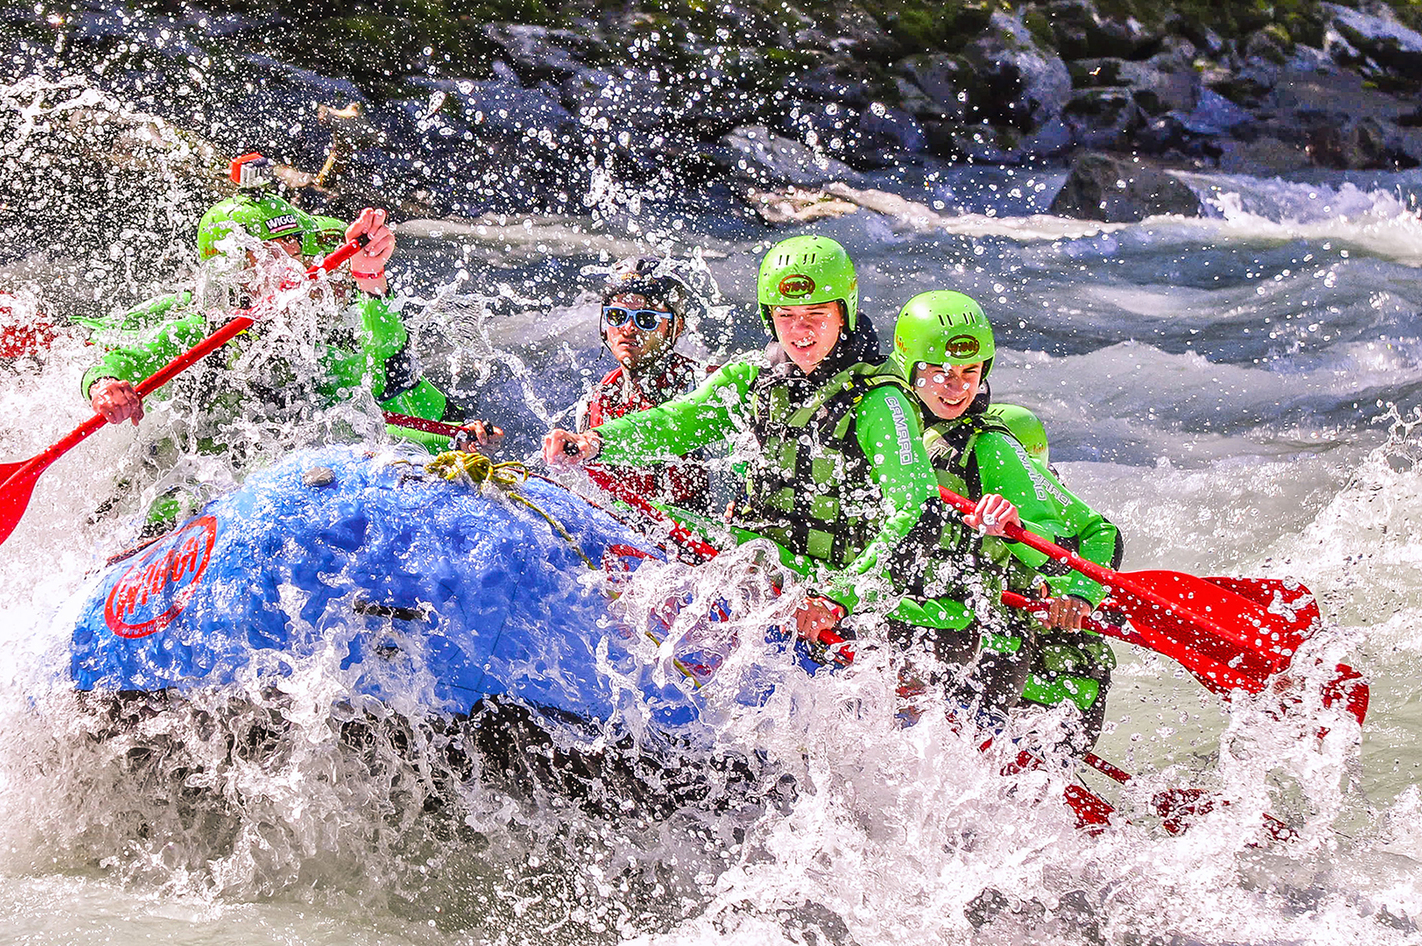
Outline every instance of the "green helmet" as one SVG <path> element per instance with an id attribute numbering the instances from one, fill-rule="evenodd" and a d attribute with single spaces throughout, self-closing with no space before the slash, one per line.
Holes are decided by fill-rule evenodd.
<path id="1" fill-rule="evenodd" d="M 837 301 L 844 305 L 846 331 L 853 330 L 857 322 L 858 294 L 857 277 L 853 264 L 843 246 L 829 238 L 805 235 L 791 238 L 774 245 L 763 259 L 759 272 L 757 297 L 766 326 L 773 334 L 770 307 L 806 305 Z"/>
<path id="2" fill-rule="evenodd" d="M 1008 428 L 1030 457 L 1044 467 L 1049 463 L 1048 455 L 1049 449 L 1045 429 L 1040 419 L 1030 410 L 1021 406 L 1006 404 L 993 404 L 988 410 L 989 414 L 996 416 Z"/>
<path id="3" fill-rule="evenodd" d="M 331 241 L 326 238 L 329 225 L 336 224 L 343 230 L 345 225 L 327 218 L 315 218 L 272 192 L 239 193 L 213 206 L 202 216 L 198 229 L 197 245 L 201 257 L 205 259 L 218 254 L 217 242 L 238 228 L 261 241 L 299 237 L 302 242 L 302 255 L 311 256 L 326 250 Z"/>
<path id="4" fill-rule="evenodd" d="M 965 294 L 945 289 L 916 294 L 901 310 L 895 328 L 893 349 L 889 358 L 904 379 L 912 383 L 914 366 L 919 363 L 934 365 L 984 363 L 982 378 L 987 378 L 995 353 L 995 346 L 992 328 L 978 303 Z"/>

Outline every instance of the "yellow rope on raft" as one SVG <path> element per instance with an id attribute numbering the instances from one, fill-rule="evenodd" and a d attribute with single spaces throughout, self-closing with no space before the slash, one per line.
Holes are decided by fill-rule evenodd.
<path id="1" fill-rule="evenodd" d="M 491 483 L 503 490 L 508 496 L 540 514 L 567 541 L 590 568 L 597 568 L 571 535 L 554 518 L 516 491 L 515 486 L 527 480 L 529 474 L 523 463 L 516 461 L 494 462 L 481 454 L 458 451 L 449 451 L 438 455 L 426 465 L 426 470 L 451 481 L 462 481 L 475 485 Z M 679 659 L 672 657 L 674 667 L 697 688 L 701 688 L 702 684 L 695 674 Z M 648 629 L 645 635 L 660 647 L 662 641 Z"/>
<path id="2" fill-rule="evenodd" d="M 578 543 L 558 521 L 518 492 L 516 487 L 527 480 L 529 474 L 524 464 L 517 461 L 494 462 L 481 454 L 458 451 L 449 451 L 440 454 L 426 465 L 426 470 L 451 481 L 461 481 L 475 485 L 490 483 L 499 488 L 508 496 L 542 516 L 559 535 L 568 542 L 583 561 L 591 568 L 598 568 L 583 551 Z"/>

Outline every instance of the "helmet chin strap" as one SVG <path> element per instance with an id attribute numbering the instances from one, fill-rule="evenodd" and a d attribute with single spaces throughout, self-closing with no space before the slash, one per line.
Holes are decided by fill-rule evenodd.
<path id="1" fill-rule="evenodd" d="M 980 383 L 980 389 L 964 413 L 974 415 L 979 415 L 985 413 L 991 404 L 991 392 L 989 382 L 984 378 Z"/>

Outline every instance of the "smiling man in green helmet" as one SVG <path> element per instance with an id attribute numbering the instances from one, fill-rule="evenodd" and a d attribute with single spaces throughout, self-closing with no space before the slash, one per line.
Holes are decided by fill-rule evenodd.
<path id="1" fill-rule="evenodd" d="M 1114 567 L 1121 555 L 1120 535 L 1114 526 L 1067 490 L 1050 471 L 1034 462 L 1008 426 L 990 410 L 991 396 L 987 380 L 996 352 L 992 328 L 978 303 L 962 293 L 940 290 L 918 294 L 903 307 L 896 324 L 891 364 L 912 387 L 925 410 L 924 444 L 941 485 L 977 501 L 995 493 L 1011 501 L 1024 528 L 1074 550 L 1089 560 Z M 1050 591 L 1047 630 L 1034 646 L 1032 628 L 1024 621 L 1013 622 L 1018 634 L 989 645 L 987 677 L 1005 678 L 1027 689 L 1026 697 L 1048 705 L 1069 701 L 1082 711 L 1084 726 L 1073 747 L 1085 751 L 1100 733 L 1111 651 L 1097 635 L 1082 631 L 1082 622 L 1106 595 L 1101 585 L 1072 571 L 1062 571 L 1044 555 L 1018 543 L 984 542 L 984 552 L 1010 588 L 1031 593 L 1042 580 Z M 929 567 L 925 588 L 933 594 L 936 584 L 951 586 L 959 571 L 960 539 L 945 529 L 945 540 Z M 1072 648 L 1091 656 L 1094 673 L 1070 663 L 1065 654 Z"/>
<path id="2" fill-rule="evenodd" d="M 190 290 L 155 298 L 111 319 L 87 321 L 104 351 L 101 360 L 84 374 L 80 388 L 95 410 L 111 423 L 139 423 L 145 411 L 133 385 L 207 336 L 234 314 L 277 287 L 261 285 L 260 271 L 283 273 L 282 268 L 256 258 L 265 252 L 291 258 L 301 269 L 347 240 L 363 236 L 369 241 L 349 262 L 354 291 L 337 287 L 337 301 L 347 308 L 341 326 L 328 326 L 319 342 L 314 392 L 302 392 L 275 373 L 266 378 L 248 377 L 246 387 L 266 403 L 279 404 L 311 394 L 331 404 L 366 386 L 383 410 L 437 420 L 460 420 L 446 396 L 422 375 L 403 321 L 384 301 L 389 289 L 384 269 L 396 245 L 383 210 L 364 209 L 353 224 L 308 214 L 271 190 L 270 162 L 259 155 L 246 155 L 233 162 L 232 178 L 241 190 L 208 210 L 198 224 L 197 247 L 205 265 L 227 269 L 229 276 L 216 298 L 200 299 Z M 261 344 L 264 326 L 260 323 L 211 357 L 237 366 L 247 348 Z M 391 433 L 439 450 L 449 438 L 391 426 Z"/>
<path id="3" fill-rule="evenodd" d="M 731 360 L 693 392 L 646 411 L 624 416 L 581 434 L 555 429 L 544 440 L 544 458 L 554 466 L 600 457 L 619 464 L 665 460 L 748 432 L 755 445 L 736 458 L 745 464 L 745 497 L 735 507 L 731 525 L 737 541 L 766 537 L 778 544 L 782 563 L 809 578 L 809 590 L 796 613 L 797 635 L 813 643 L 851 611 L 896 605 L 891 583 L 896 550 L 916 527 L 937 486 L 921 440 L 916 407 L 902 380 L 881 370 L 878 341 L 867 316 L 859 310 L 857 273 L 842 245 L 821 236 L 800 236 L 778 243 L 763 257 L 756 294 L 762 321 L 775 340 L 763 351 Z M 930 602 L 910 607 L 917 621 L 961 627 L 972 615 L 956 604 L 941 608 Z"/>

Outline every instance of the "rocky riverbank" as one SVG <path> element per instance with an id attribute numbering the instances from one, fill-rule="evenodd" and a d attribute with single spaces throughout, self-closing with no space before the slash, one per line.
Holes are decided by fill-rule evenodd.
<path id="1" fill-rule="evenodd" d="M 833 213 L 887 171 L 916 169 L 918 181 L 940 168 L 963 163 L 1064 167 L 1089 155 L 1075 194 L 1057 201 L 1054 212 L 1099 219 L 1131 219 L 1154 209 L 1190 212 L 1189 202 L 1173 199 L 1160 169 L 1204 169 L 1260 175 L 1330 169 L 1400 169 L 1422 164 L 1422 36 L 1384 4 L 1361 9 L 1325 2 L 1148 5 L 1134 0 L 1053 0 L 1014 5 L 973 2 L 847 2 L 794 6 L 755 1 L 399 2 L 369 7 L 319 3 L 288 9 L 266 0 L 204 6 L 164 3 L 15 6 L 0 15 L 0 48 L 11 82 L 29 74 L 81 76 L 135 108 L 166 119 L 166 130 L 130 146 L 152 149 L 164 138 L 215 182 L 224 156 L 258 148 L 290 164 L 289 182 L 312 205 L 340 214 L 377 200 L 406 217 L 473 217 L 487 212 L 612 213 L 625 206 L 714 215 L 749 225 Z M 1141 172 L 1109 203 L 1091 195 L 1124 170 Z M 24 172 L 0 189 L 6 205 L 24 206 Z M 131 156 L 101 148 L 90 160 L 123 164 Z M 70 109 L 70 123 L 97 120 Z"/>

